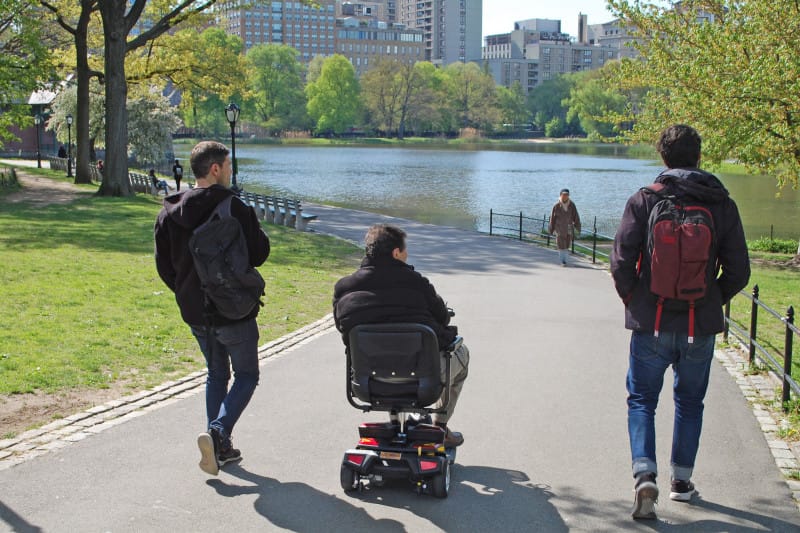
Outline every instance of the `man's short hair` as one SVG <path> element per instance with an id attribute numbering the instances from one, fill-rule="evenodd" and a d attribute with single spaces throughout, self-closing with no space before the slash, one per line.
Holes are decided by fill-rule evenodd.
<path id="1" fill-rule="evenodd" d="M 695 129 L 686 125 L 678 124 L 666 128 L 662 133 L 656 147 L 663 160 L 667 167 L 672 168 L 694 168 L 699 164 L 701 152 L 701 137 Z"/>
<path id="2" fill-rule="evenodd" d="M 392 257 L 392 253 L 395 248 L 399 248 L 402 252 L 406 248 L 405 239 L 407 234 L 401 229 L 396 226 L 385 224 L 374 224 L 369 229 L 365 237 L 365 253 L 368 258 L 388 257 Z"/>
<path id="3" fill-rule="evenodd" d="M 210 172 L 211 166 L 215 163 L 221 166 L 223 165 L 230 151 L 224 144 L 214 141 L 202 141 L 193 148 L 190 157 L 190 166 L 195 177 L 202 179 L 206 177 Z"/>

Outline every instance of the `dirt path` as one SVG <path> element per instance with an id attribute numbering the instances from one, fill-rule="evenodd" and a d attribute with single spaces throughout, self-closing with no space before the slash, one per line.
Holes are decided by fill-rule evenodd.
<path id="1" fill-rule="evenodd" d="M 22 189 L 7 196 L 5 201 L 12 203 L 28 202 L 38 207 L 54 204 L 65 204 L 71 202 L 80 197 L 91 195 L 92 193 L 79 188 L 73 184 L 41 177 L 26 173 L 24 170 L 16 169 L 17 177 Z"/>

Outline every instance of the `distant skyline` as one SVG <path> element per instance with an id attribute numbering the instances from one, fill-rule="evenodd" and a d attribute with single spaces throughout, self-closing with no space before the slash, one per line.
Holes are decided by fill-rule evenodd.
<path id="1" fill-rule="evenodd" d="M 606 0 L 483 0 L 483 7 L 482 30 L 483 36 L 511 32 L 515 21 L 539 18 L 561 20 L 561 31 L 577 38 L 578 19 L 579 13 L 588 14 L 588 24 L 598 24 L 608 22 L 614 18 L 610 12 L 606 10 Z"/>

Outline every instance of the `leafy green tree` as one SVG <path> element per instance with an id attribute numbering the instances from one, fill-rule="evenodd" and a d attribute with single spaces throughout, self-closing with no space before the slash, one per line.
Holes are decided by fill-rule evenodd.
<path id="1" fill-rule="evenodd" d="M 593 71 L 577 74 L 578 83 L 571 89 L 569 98 L 564 102 L 569 108 L 567 115 L 567 122 L 577 119 L 583 129 L 591 139 L 598 140 L 608 139 L 616 136 L 618 132 L 618 122 L 603 117 L 616 116 L 624 113 L 629 101 L 627 97 L 609 85 Z"/>
<path id="2" fill-rule="evenodd" d="M 451 114 L 447 105 L 447 95 L 445 89 L 445 75 L 442 69 L 438 68 L 430 62 L 417 62 L 413 68 L 416 90 L 412 92 L 407 108 L 406 119 L 403 124 L 403 130 L 407 122 L 416 133 L 433 132 L 445 133 L 451 130 Z"/>
<path id="3" fill-rule="evenodd" d="M 325 58 L 318 78 L 314 81 L 307 84 L 305 90 L 308 101 L 307 108 L 309 116 L 316 124 L 316 133 L 321 134 L 341 134 L 354 124 L 359 108 L 359 86 L 354 67 L 345 57 L 339 54 Z"/>
<path id="4" fill-rule="evenodd" d="M 610 116 L 619 122 L 635 120 L 635 127 L 626 138 L 636 141 L 653 142 L 659 131 L 671 123 L 682 122 L 696 127 L 703 137 L 703 156 L 705 161 L 717 162 L 729 159 L 741 161 L 753 170 L 776 175 L 779 186 L 790 184 L 797 187 L 800 170 L 800 75 L 800 4 L 794 0 L 684 0 L 676 10 L 637 1 L 609 0 L 609 5 L 638 38 L 639 59 L 623 60 L 619 69 L 611 72 L 610 82 L 624 88 L 645 90 L 646 95 L 641 105 L 630 105 L 623 116 Z M 701 8 L 714 16 L 702 23 L 697 20 L 697 10 Z"/>
<path id="5" fill-rule="evenodd" d="M 444 68 L 445 80 L 445 91 L 451 114 L 452 125 L 456 128 L 464 128 L 471 127 L 481 130 L 490 130 L 500 121 L 500 114 L 497 107 L 496 94 L 496 86 L 492 77 L 486 73 L 475 63 L 453 63 Z"/>
<path id="6" fill-rule="evenodd" d="M 391 137 L 395 128 L 395 124 L 398 119 L 402 88 L 402 83 L 397 71 L 403 64 L 395 59 L 381 58 L 372 63 L 369 69 L 360 78 L 362 104 L 369 116 L 368 122 L 374 128 Z"/>
<path id="7" fill-rule="evenodd" d="M 297 58 L 300 52 L 287 45 L 262 44 L 252 47 L 248 52 L 250 97 L 247 106 L 252 109 L 260 124 L 269 130 L 282 131 L 291 127 L 301 126 L 305 121 L 305 97 L 302 83 L 303 67 Z"/>
<path id="8" fill-rule="evenodd" d="M 49 81 L 51 77 L 49 66 L 50 53 L 39 23 L 40 14 L 35 5 L 25 0 L 4 0 L 0 5 L 0 109 L 0 147 L 5 140 L 10 140 L 15 137 L 8 130 L 9 126 L 18 124 L 29 125 L 33 123 L 28 107 L 19 103 L 26 102 L 31 92 L 38 87 L 40 81 Z"/>
<path id="9" fill-rule="evenodd" d="M 90 81 L 93 77 L 103 81 L 103 73 L 96 68 L 89 53 L 90 47 L 90 37 L 96 34 L 89 29 L 91 24 L 98 25 L 96 14 L 98 7 L 98 0 L 80 0 L 76 2 L 68 0 L 40 0 L 40 4 L 54 16 L 57 24 L 70 36 L 74 50 L 74 64 L 65 61 L 65 68 L 74 67 L 77 103 L 73 114 L 76 149 L 76 164 L 75 183 L 90 183 L 91 177 L 89 170 L 90 159 L 89 124 Z"/>
<path id="10" fill-rule="evenodd" d="M 229 127 L 222 110 L 229 101 L 243 102 L 247 89 L 247 63 L 242 53 L 244 45 L 237 35 L 230 35 L 220 28 L 211 27 L 199 32 L 193 28 L 183 29 L 173 33 L 164 34 L 150 43 L 148 54 L 129 59 L 128 80 L 148 86 L 154 78 L 160 80 L 168 87 L 170 97 L 176 92 L 180 92 L 182 117 L 185 125 L 196 129 L 200 135 L 208 134 L 218 136 L 225 133 Z"/>
<path id="11" fill-rule="evenodd" d="M 504 124 L 523 125 L 528 124 L 530 119 L 530 112 L 527 107 L 526 97 L 519 82 L 515 81 L 509 89 L 503 86 L 497 86 L 497 96 L 499 109 L 501 114 L 501 118 Z"/>
<path id="12" fill-rule="evenodd" d="M 541 129 L 546 129 L 546 124 L 560 124 L 561 135 L 551 135 L 545 132 L 546 136 L 557 136 L 572 135 L 581 133 L 580 126 L 576 119 L 567 124 L 567 117 L 568 107 L 563 103 L 570 96 L 570 92 L 577 82 L 576 77 L 569 75 L 562 75 L 545 81 L 529 92 L 527 104 L 533 118 L 534 124 Z M 557 118 L 561 121 L 552 121 Z"/>

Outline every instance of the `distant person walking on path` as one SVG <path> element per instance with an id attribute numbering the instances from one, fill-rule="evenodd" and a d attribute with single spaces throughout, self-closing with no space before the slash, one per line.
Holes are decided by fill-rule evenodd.
<path id="1" fill-rule="evenodd" d="M 180 184 L 183 177 L 183 168 L 178 159 L 176 159 L 172 169 L 177 191 L 180 191 Z"/>
<path id="2" fill-rule="evenodd" d="M 632 330 L 627 380 L 628 427 L 635 485 L 633 518 L 654 519 L 658 496 L 654 417 L 666 369 L 673 366 L 675 415 L 670 465 L 671 488 L 670 499 L 688 502 L 696 491 L 691 480 L 700 438 L 705 397 L 714 350 L 715 334 L 723 331 L 724 321 L 722 306 L 748 283 L 750 272 L 748 252 L 738 208 L 721 182 L 713 175 L 697 168 L 701 158 L 701 137 L 692 127 L 677 124 L 664 130 L 656 147 L 667 167 L 655 180 L 655 184 L 636 193 L 628 200 L 615 239 L 611 259 L 611 271 L 617 292 L 625 304 L 625 328 Z"/>
<path id="3" fill-rule="evenodd" d="M 557 247 L 559 251 L 559 259 L 563 267 L 567 265 L 567 260 L 573 237 L 573 232 L 580 233 L 581 229 L 580 219 L 575 204 L 571 201 L 569 189 L 564 188 L 560 192 L 559 198 L 552 210 L 548 230 L 550 234 L 556 234 L 557 238 Z"/>
<path id="4" fill-rule="evenodd" d="M 349 332 L 355 326 L 361 324 L 400 322 L 421 323 L 430 327 L 437 334 L 440 350 L 451 344 L 457 335 L 457 328 L 449 325 L 450 314 L 444 301 L 436 292 L 432 284 L 407 263 L 408 251 L 406 244 L 406 233 L 398 227 L 384 224 L 375 224 L 369 228 L 365 241 L 365 258 L 356 272 L 339 280 L 334 287 L 333 305 L 336 327 L 342 334 L 343 342 L 347 345 Z M 444 445 L 448 448 L 459 446 L 464 440 L 463 435 L 448 428 L 448 422 L 453 413 L 468 373 L 469 351 L 463 343 L 454 353 L 451 363 L 450 398 L 446 413 L 434 415 L 434 422 L 446 431 Z M 439 409 L 443 404 L 441 398 L 434 406 Z"/>
<path id="5" fill-rule="evenodd" d="M 259 379 L 258 345 L 259 333 L 256 319 L 261 306 L 255 305 L 250 313 L 241 320 L 231 320 L 220 314 L 204 293 L 189 248 L 189 243 L 195 229 L 205 222 L 223 200 L 230 198 L 230 216 L 238 220 L 247 244 L 250 265 L 254 267 L 263 264 L 269 256 L 271 242 L 262 229 L 253 209 L 240 201 L 230 189 L 232 166 L 228 148 L 219 142 L 205 141 L 195 145 L 190 158 L 191 169 L 197 178 L 196 187 L 166 198 L 155 225 L 155 257 L 158 273 L 167 286 L 173 291 L 183 319 L 190 327 L 206 359 L 208 370 L 206 390 L 207 431 L 197 436 L 201 455 L 200 467 L 209 474 L 216 475 L 220 465 L 241 459 L 240 451 L 233 448 L 231 439 L 234 426 L 253 395 Z M 231 365 L 234 373 L 234 383 L 228 391 Z"/>
<path id="6" fill-rule="evenodd" d="M 63 158 L 61 159 L 67 158 L 67 151 L 64 145 L 60 145 L 57 154 L 58 158 Z"/>

